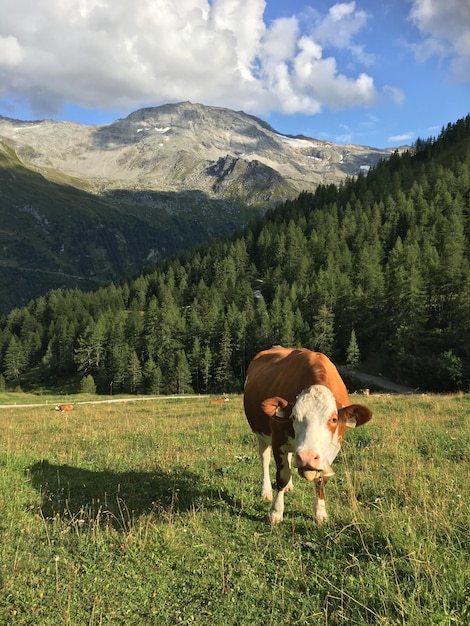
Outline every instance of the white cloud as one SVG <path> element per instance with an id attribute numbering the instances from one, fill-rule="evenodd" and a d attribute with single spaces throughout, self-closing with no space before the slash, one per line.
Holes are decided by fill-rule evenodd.
<path id="1" fill-rule="evenodd" d="M 295 53 L 297 41 L 299 36 L 299 24 L 295 17 L 289 18 L 279 18 L 275 20 L 265 34 L 262 45 L 263 55 L 268 57 L 276 61 L 282 61 L 293 57 Z"/>
<path id="2" fill-rule="evenodd" d="M 413 141 L 415 134 L 414 132 L 409 132 L 398 135 L 395 135 L 388 138 L 389 143 L 398 143 L 405 144 Z"/>
<path id="3" fill-rule="evenodd" d="M 20 64 L 22 59 L 22 53 L 21 48 L 16 38 L 12 35 L 5 37 L 0 37 L 0 68 L 3 66 L 8 66 L 12 67 Z"/>
<path id="4" fill-rule="evenodd" d="M 336 3 L 324 17 L 318 14 L 309 31 L 301 28 L 296 17 L 277 19 L 268 25 L 264 20 L 265 0 L 108 0 L 3 0 L 0 30 L 0 97 L 17 99 L 28 103 L 35 114 L 55 114 L 68 101 L 85 107 L 120 110 L 180 100 L 188 100 L 259 112 L 317 113 L 325 106 L 338 108 L 369 105 L 377 98 L 373 78 L 365 73 L 346 73 L 346 68 L 339 70 L 337 59 L 331 55 L 333 48 L 348 48 L 365 64 L 368 56 L 354 40 L 368 17 L 352 2 Z"/>
<path id="5" fill-rule="evenodd" d="M 338 135 L 334 137 L 334 142 L 340 144 L 351 144 L 353 140 L 352 138 L 352 134 L 350 133 L 345 133 L 347 134 Z"/>
<path id="6" fill-rule="evenodd" d="M 418 60 L 423 61 L 435 56 L 450 60 L 450 68 L 453 78 L 464 81 L 470 81 L 470 2 L 466 0 L 421 0 L 414 0 L 410 13 L 410 19 L 420 31 L 423 37 L 422 41 L 412 46 Z"/>
<path id="7" fill-rule="evenodd" d="M 400 89 L 387 85 L 385 85 L 383 89 L 384 93 L 391 98 L 391 99 L 396 105 L 400 106 L 404 103 L 405 97 L 404 92 Z"/>
<path id="8" fill-rule="evenodd" d="M 376 115 L 370 114 L 360 123 L 360 127 L 365 129 L 372 128 L 378 124 L 380 123 L 380 117 L 379 119 Z"/>
<path id="9" fill-rule="evenodd" d="M 365 52 L 364 47 L 355 43 L 355 38 L 365 26 L 369 17 L 365 11 L 356 9 L 356 1 L 334 4 L 325 16 L 318 15 L 312 33 L 316 41 L 326 47 L 335 48 L 339 50 L 348 50 L 356 60 L 360 61 L 363 65 L 371 65 L 374 60 L 374 56 Z"/>

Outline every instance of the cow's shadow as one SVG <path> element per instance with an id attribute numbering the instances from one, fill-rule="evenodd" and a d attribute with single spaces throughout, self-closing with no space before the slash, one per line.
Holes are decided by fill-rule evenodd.
<path id="1" fill-rule="evenodd" d="M 58 465 L 42 460 L 29 467 L 26 472 L 33 486 L 41 494 L 40 514 L 46 520 L 55 520 L 60 519 L 78 528 L 90 524 L 106 524 L 126 531 L 139 515 L 148 514 L 156 516 L 169 522 L 175 514 L 197 508 L 203 503 L 209 508 L 222 498 L 221 493 L 204 485 L 203 478 L 186 468 L 175 469 L 168 471 L 157 468 L 151 472 L 134 472 L 94 471 L 68 465 Z M 222 497 L 227 504 L 232 504 L 230 496 Z"/>

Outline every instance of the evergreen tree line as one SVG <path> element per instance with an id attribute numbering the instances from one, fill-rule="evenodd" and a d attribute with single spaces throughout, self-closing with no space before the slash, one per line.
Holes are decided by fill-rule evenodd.
<path id="1" fill-rule="evenodd" d="M 470 378 L 470 265 L 469 261 L 470 211 L 470 116 L 444 128 L 437 139 L 417 142 L 411 151 L 394 155 L 366 174 L 339 186 L 324 185 L 264 214 L 241 233 L 207 243 L 173 257 L 144 274 L 89 293 L 73 290 L 56 290 L 10 312 L 0 323 L 0 380 L 11 386 L 50 386 L 65 380 L 76 380 L 77 389 L 96 389 L 101 393 L 172 393 L 241 391 L 247 365 L 256 352 L 275 344 L 302 346 L 327 353 L 334 361 L 379 371 L 409 385 L 435 391 L 468 389 Z"/>

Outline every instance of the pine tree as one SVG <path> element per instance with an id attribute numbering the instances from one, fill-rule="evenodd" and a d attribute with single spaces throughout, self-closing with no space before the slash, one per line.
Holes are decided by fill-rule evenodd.
<path id="1" fill-rule="evenodd" d="M 190 370 L 194 384 L 195 389 L 198 393 L 200 390 L 200 379 L 202 359 L 202 352 L 200 340 L 197 335 L 194 339 L 192 348 L 189 359 L 189 364 Z"/>
<path id="2" fill-rule="evenodd" d="M 353 327 L 351 334 L 346 356 L 346 365 L 352 369 L 356 369 L 359 363 L 360 359 L 360 353 L 359 348 L 357 343 L 356 334 Z"/>
<path id="3" fill-rule="evenodd" d="M 464 369 L 462 360 L 458 356 L 454 354 L 452 350 L 448 350 L 437 356 L 437 361 L 439 376 L 439 381 L 444 391 L 459 389 L 462 387 Z"/>
<path id="4" fill-rule="evenodd" d="M 86 375 L 88 376 L 83 377 L 80 382 L 80 393 L 87 394 L 96 394 L 96 385 L 94 380 L 92 376 L 90 375 Z"/>
<path id="5" fill-rule="evenodd" d="M 131 350 L 128 357 L 126 376 L 126 385 L 130 392 L 134 394 L 138 392 L 142 379 L 142 371 L 140 363 L 135 350 Z"/>
<path id="6" fill-rule="evenodd" d="M 314 318 L 314 322 L 312 330 L 312 348 L 327 355 L 331 355 L 333 350 L 334 338 L 334 313 L 326 305 L 322 305 Z"/>
<path id="7" fill-rule="evenodd" d="M 27 365 L 27 357 L 19 339 L 14 335 L 13 335 L 7 348 L 4 360 L 4 373 L 7 380 L 17 380 L 25 369 Z"/>
<path id="8" fill-rule="evenodd" d="M 256 290 L 255 293 L 256 302 L 255 317 L 252 324 L 250 336 L 253 338 L 252 345 L 253 353 L 270 346 L 273 342 L 270 317 L 263 294 L 260 290 Z"/>
<path id="9" fill-rule="evenodd" d="M 112 365 L 109 371 L 109 375 L 110 379 L 109 383 L 112 387 L 115 393 L 120 392 L 125 390 L 125 385 L 127 377 L 129 357 L 130 348 L 126 343 L 120 343 L 111 348 L 109 360 Z"/>
<path id="10" fill-rule="evenodd" d="M 282 317 L 281 325 L 280 344 L 286 346 L 295 346 L 295 334 L 294 330 L 295 322 L 295 317 L 292 309 L 290 300 L 286 299 L 285 302 Z"/>
<path id="11" fill-rule="evenodd" d="M 389 349 L 402 357 L 411 352 L 413 347 L 421 335 L 426 316 L 425 290 L 420 265 L 420 250 L 417 244 L 403 244 L 399 237 L 390 255 L 386 269 L 386 290 L 387 322 L 389 329 Z"/>
<path id="12" fill-rule="evenodd" d="M 118 392 L 123 389 L 124 381 L 126 377 L 129 347 L 125 337 L 125 327 L 127 315 L 126 311 L 119 311 L 121 312 L 110 313 L 107 320 L 107 328 L 105 338 L 105 359 L 100 371 L 100 388 L 107 392 L 109 388 L 114 392 Z"/>
<path id="13" fill-rule="evenodd" d="M 58 373 L 67 373 L 74 370 L 74 352 L 73 348 L 75 339 L 75 328 L 72 320 L 68 320 L 64 315 L 62 315 L 52 323 L 49 332 L 51 338 L 49 344 L 51 355 L 51 361 L 50 366 Z"/>
<path id="14" fill-rule="evenodd" d="M 207 392 L 209 388 L 209 384 L 211 372 L 212 362 L 212 356 L 211 351 L 208 345 L 206 345 L 203 350 L 202 354 L 201 363 L 202 389 L 202 390 Z"/>
<path id="15" fill-rule="evenodd" d="M 149 359 L 144 365 L 143 370 L 143 381 L 144 389 L 146 393 L 154 395 L 158 395 L 161 393 L 162 379 L 162 372 L 153 359 Z"/>
<path id="16" fill-rule="evenodd" d="M 232 343 L 230 329 L 226 320 L 225 320 L 218 350 L 217 361 L 214 373 L 214 383 L 217 391 L 224 392 L 231 388 L 233 381 L 233 375 L 231 367 L 232 347 Z"/>
<path id="17" fill-rule="evenodd" d="M 144 330 L 143 328 L 144 337 L 145 353 L 149 358 L 156 359 L 159 353 L 159 340 L 160 318 L 159 306 L 155 294 L 150 299 L 146 308 L 144 320 Z"/>
<path id="18" fill-rule="evenodd" d="M 185 353 L 183 350 L 179 350 L 177 355 L 175 372 L 176 370 L 176 394 L 187 394 L 192 392 L 191 383 L 191 374 L 187 358 Z"/>
<path id="19" fill-rule="evenodd" d="M 83 334 L 78 339 L 78 347 L 76 348 L 74 358 L 79 372 L 83 374 L 94 374 L 99 373 L 100 367 L 103 363 L 105 358 L 105 352 L 106 324 L 104 316 L 100 316 L 96 323 L 90 323 Z"/>

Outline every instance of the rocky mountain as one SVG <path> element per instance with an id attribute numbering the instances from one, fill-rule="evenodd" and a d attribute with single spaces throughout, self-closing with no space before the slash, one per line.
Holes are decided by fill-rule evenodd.
<path id="1" fill-rule="evenodd" d="M 391 151 L 353 145 L 342 146 L 306 137 L 282 135 L 258 118 L 239 112 L 186 102 L 138 110 L 127 117 L 107 125 L 85 126 L 75 123 L 50 121 L 24 122 L 0 118 L 0 137 L 8 139 L 23 163 L 36 168 L 47 177 L 53 177 L 55 171 L 68 178 L 69 183 L 99 194 L 118 189 L 177 192 L 198 190 L 216 197 L 241 197 L 248 203 L 271 203 L 291 197 L 304 190 L 310 190 L 321 183 L 339 182 L 347 176 L 354 176 L 368 169 L 380 159 L 387 158 Z"/>
<path id="2" fill-rule="evenodd" d="M 262 211 L 305 190 L 312 190 L 321 183 L 334 183 L 366 171 L 381 159 L 387 158 L 392 151 L 352 145 L 342 146 L 306 137 L 282 135 L 258 118 L 239 112 L 186 102 L 139 110 L 110 124 L 93 126 L 47 120 L 27 122 L 0 117 L 0 314 L 52 288 L 77 286 L 87 289 L 131 273 L 180 249 L 234 230 Z"/>

